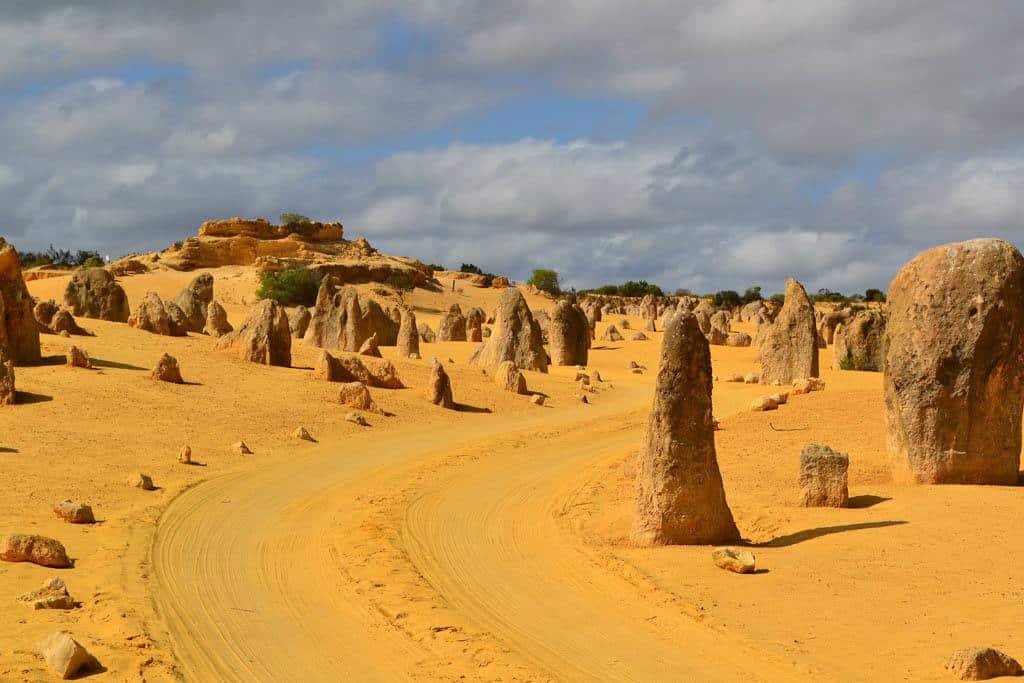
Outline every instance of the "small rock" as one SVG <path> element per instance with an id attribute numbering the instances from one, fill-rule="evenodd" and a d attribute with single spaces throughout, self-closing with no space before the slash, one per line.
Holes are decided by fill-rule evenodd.
<path id="1" fill-rule="evenodd" d="M 630 341 L 645 341 L 649 340 L 647 335 L 640 331 L 635 331 L 630 336 Z"/>
<path id="2" fill-rule="evenodd" d="M 742 574 L 746 574 L 753 573 L 756 569 L 756 557 L 750 552 L 742 549 L 729 547 L 716 548 L 712 553 L 712 558 L 717 567 L 730 571 Z"/>
<path id="3" fill-rule="evenodd" d="M 77 503 L 70 500 L 65 500 L 55 504 L 53 509 L 56 515 L 67 522 L 74 524 L 89 524 L 96 523 L 92 509 L 89 505 L 82 503 Z"/>
<path id="4" fill-rule="evenodd" d="M 182 464 L 191 464 L 192 460 L 191 458 L 192 452 L 190 446 L 184 444 L 179 451 L 178 462 Z"/>
<path id="5" fill-rule="evenodd" d="M 740 374 L 735 373 L 728 375 L 725 381 L 727 382 L 744 383 L 744 376 Z"/>
<path id="6" fill-rule="evenodd" d="M 356 424 L 360 426 L 369 426 L 369 424 L 363 416 L 353 412 L 351 412 L 345 415 L 345 420 L 352 423 Z"/>
<path id="7" fill-rule="evenodd" d="M 759 373 L 750 373 L 744 376 L 743 381 L 748 384 L 756 384 L 760 383 L 760 378 L 761 378 Z"/>
<path id="8" fill-rule="evenodd" d="M 754 400 L 750 405 L 750 410 L 754 412 L 774 410 L 778 408 L 778 404 L 771 396 L 765 396 Z"/>
<path id="9" fill-rule="evenodd" d="M 972 648 L 959 650 L 953 653 L 945 664 L 945 668 L 951 672 L 953 676 L 961 680 L 984 680 L 1004 676 L 1019 676 L 1022 672 L 1022 667 L 1017 661 L 1000 651 L 992 648 Z"/>
<path id="10" fill-rule="evenodd" d="M 578 401 L 584 404 L 588 404 L 590 403 L 589 399 L 586 394 L 581 394 L 577 396 Z"/>
<path id="11" fill-rule="evenodd" d="M 801 489 L 801 505 L 805 507 L 831 507 L 842 508 L 848 506 L 848 475 L 849 459 L 846 454 L 836 452 L 827 446 L 808 444 L 802 448 L 800 456 L 799 482 Z"/>
<path id="12" fill-rule="evenodd" d="M 251 455 L 252 453 L 251 449 L 247 445 L 244 441 L 239 441 L 232 446 L 232 450 L 235 454 L 240 455 Z"/>
<path id="13" fill-rule="evenodd" d="M 167 382 L 181 384 L 183 381 L 178 363 L 176 359 L 165 352 L 161 357 L 151 373 L 151 379 Z"/>
<path id="14" fill-rule="evenodd" d="M 640 367 L 636 367 L 631 369 L 631 373 L 633 374 L 642 375 L 643 371 Z"/>
<path id="15" fill-rule="evenodd" d="M 793 387 L 791 391 L 792 395 L 800 395 L 823 390 L 825 386 L 824 380 L 817 378 L 808 378 L 797 380 L 793 383 Z"/>
<path id="16" fill-rule="evenodd" d="M 69 594 L 63 579 L 54 577 L 45 582 L 40 589 L 24 594 L 17 599 L 35 609 L 61 609 L 65 610 L 75 608 L 76 604 Z"/>
<path id="17" fill-rule="evenodd" d="M 95 659 L 66 631 L 54 631 L 39 644 L 39 652 L 54 672 L 62 679 L 69 679 L 84 668 L 92 664 Z"/>
<path id="18" fill-rule="evenodd" d="M 151 477 L 142 473 L 137 472 L 130 475 L 127 480 L 127 484 L 132 487 L 139 488 L 148 491 L 154 490 L 154 485 Z"/>
<path id="19" fill-rule="evenodd" d="M 531 399 L 531 403 L 538 406 L 543 406 L 545 402 L 545 397 L 540 394 L 534 394 Z"/>
<path id="20" fill-rule="evenodd" d="M 92 368 L 91 360 L 87 352 L 75 346 L 71 346 L 68 351 L 66 363 L 68 367 L 86 368 L 87 369 Z"/>
<path id="21" fill-rule="evenodd" d="M 600 382 L 604 381 L 600 373 L 596 368 L 591 371 L 591 377 L 592 381 Z"/>
<path id="22" fill-rule="evenodd" d="M 576 377 L 575 375 L 574 381 L 579 382 L 583 384 L 589 385 L 591 380 L 589 376 L 585 373 L 581 372 L 577 372 Z"/>
<path id="23" fill-rule="evenodd" d="M 293 436 L 298 439 L 313 442 L 314 440 L 312 436 L 308 430 L 304 426 L 300 426 L 293 432 Z"/>

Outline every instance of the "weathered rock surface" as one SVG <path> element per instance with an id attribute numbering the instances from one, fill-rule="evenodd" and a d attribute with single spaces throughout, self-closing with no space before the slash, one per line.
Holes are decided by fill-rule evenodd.
<path id="1" fill-rule="evenodd" d="M 184 336 L 187 332 L 187 322 L 181 309 L 175 306 L 177 310 L 172 318 L 171 307 L 163 301 L 156 292 L 151 291 L 146 293 L 134 312 L 128 319 L 128 323 L 131 327 L 156 334 L 168 336 Z"/>
<path id="2" fill-rule="evenodd" d="M 417 326 L 416 316 L 413 310 L 407 308 L 402 310 L 402 315 L 398 333 L 397 344 L 397 355 L 400 357 L 419 357 L 420 351 L 419 345 L 420 335 Z"/>
<path id="3" fill-rule="evenodd" d="M 502 293 L 497 306 L 493 334 L 476 349 L 471 357 L 470 362 L 492 371 L 503 361 L 512 361 L 519 369 L 534 370 L 546 373 L 548 365 L 547 355 L 543 347 L 540 326 L 534 319 L 523 295 L 515 288 L 507 288 Z"/>
<path id="4" fill-rule="evenodd" d="M 790 277 L 785 286 L 785 303 L 766 333 L 760 348 L 760 355 L 762 382 L 770 384 L 791 384 L 794 380 L 819 376 L 817 336 L 813 306 L 802 285 Z"/>
<path id="5" fill-rule="evenodd" d="M 94 665 L 95 660 L 91 654 L 66 631 L 55 631 L 45 638 L 38 646 L 40 654 L 53 671 L 62 679 L 68 679 L 80 672 Z"/>
<path id="6" fill-rule="evenodd" d="M 380 412 L 371 395 L 367 387 L 362 382 L 356 381 L 351 382 L 344 382 L 339 387 L 339 402 L 348 407 L 366 411 Z"/>
<path id="7" fill-rule="evenodd" d="M 432 362 L 430 374 L 425 391 L 425 396 L 429 402 L 447 409 L 454 409 L 455 405 L 452 394 L 451 382 L 442 364 L 435 357 Z"/>
<path id="8" fill-rule="evenodd" d="M 864 310 L 853 315 L 851 319 L 836 326 L 833 331 L 834 354 L 834 369 L 838 370 L 842 369 L 880 372 L 884 363 L 884 341 L 886 322 L 884 315 L 878 310 Z"/>
<path id="9" fill-rule="evenodd" d="M 674 317 L 665 328 L 654 402 L 648 424 L 645 443 L 639 458 L 636 504 L 632 533 L 633 541 L 642 545 L 727 543 L 739 540 L 739 534 L 727 503 L 715 450 L 711 396 L 712 382 L 710 349 L 694 315 L 682 311 Z"/>
<path id="10" fill-rule="evenodd" d="M 0 345 L 4 346 L 11 361 L 19 365 L 39 362 L 41 356 L 39 330 L 33 311 L 35 302 L 29 293 L 22 273 L 20 259 L 13 245 L 0 238 Z"/>
<path id="11" fill-rule="evenodd" d="M 752 344 L 752 339 L 750 335 L 746 333 L 738 331 L 730 333 L 725 340 L 725 345 L 735 347 L 748 347 Z"/>
<path id="12" fill-rule="evenodd" d="M 443 316 L 439 322 L 437 337 L 437 341 L 441 342 L 452 341 L 467 341 L 467 321 L 458 304 L 452 304 L 448 312 Z"/>
<path id="13" fill-rule="evenodd" d="M 945 663 L 945 668 L 956 678 L 960 680 L 988 680 L 994 678 L 1006 676 L 1020 676 L 1024 671 L 1018 661 L 998 650 L 986 647 L 962 649 L 953 653 Z"/>
<path id="14" fill-rule="evenodd" d="M 91 524 L 95 523 L 95 519 L 92 507 L 84 503 L 65 500 L 55 504 L 53 509 L 55 514 L 63 520 L 73 524 Z"/>
<path id="15" fill-rule="evenodd" d="M 601 338 L 602 341 L 607 341 L 616 342 L 623 341 L 623 337 L 614 324 L 610 324 L 605 330 L 605 331 Z"/>
<path id="16" fill-rule="evenodd" d="M 425 343 L 436 343 L 436 336 L 434 332 L 427 323 L 423 322 L 418 324 L 417 330 L 421 340 Z"/>
<path id="17" fill-rule="evenodd" d="M 728 547 L 716 548 L 712 553 L 712 560 L 718 567 L 735 573 L 745 574 L 754 573 L 756 570 L 756 559 L 753 553 L 743 549 Z"/>
<path id="18" fill-rule="evenodd" d="M 289 315 L 289 326 L 293 338 L 302 339 L 305 335 L 312 318 L 312 313 L 306 306 L 300 305 L 293 310 Z"/>
<path id="19" fill-rule="evenodd" d="M 11 534 L 0 538 L 0 560 L 8 562 L 27 562 L 43 566 L 57 568 L 65 568 L 71 566 L 65 547 L 58 541 L 52 538 L 34 534 Z"/>
<path id="20" fill-rule="evenodd" d="M 151 378 L 155 380 L 181 384 L 183 380 L 177 360 L 171 355 L 164 353 L 160 358 L 151 373 Z"/>
<path id="21" fill-rule="evenodd" d="M 8 355 L 6 348 L 0 346 L 0 405 L 14 405 L 17 401 L 17 395 L 15 383 L 15 373 L 14 364 Z"/>
<path id="22" fill-rule="evenodd" d="M 103 268 L 89 268 L 75 272 L 64 291 L 63 305 L 76 316 L 119 322 L 127 322 L 130 314 L 127 295 L 111 274 Z"/>
<path id="23" fill-rule="evenodd" d="M 219 338 L 233 331 L 233 327 L 228 320 L 227 313 L 225 309 L 216 301 L 211 301 L 207 307 L 207 318 L 202 332 L 212 337 Z"/>
<path id="24" fill-rule="evenodd" d="M 934 484 L 1017 484 L 1021 446 L 1021 421 L 1024 404 L 1024 259 L 1013 245 L 998 239 L 980 239 L 940 246 L 921 253 L 903 267 L 891 283 L 888 294 L 889 316 L 885 336 L 884 384 L 887 415 L 887 439 L 895 480 Z"/>
<path id="25" fill-rule="evenodd" d="M 74 609 L 77 605 L 75 601 L 70 595 L 65 583 L 62 579 L 55 577 L 48 580 L 38 589 L 19 596 L 18 600 L 35 609 L 56 609 L 67 610 Z"/>
<path id="26" fill-rule="evenodd" d="M 42 301 L 35 304 L 33 308 L 33 315 L 40 331 L 53 334 L 60 334 L 65 331 L 68 335 L 87 335 L 88 333 L 78 325 L 70 311 L 62 308 L 53 301 Z"/>
<path id="27" fill-rule="evenodd" d="M 808 444 L 801 449 L 800 459 L 799 482 L 801 490 L 801 505 L 805 507 L 831 507 L 842 508 L 848 506 L 848 488 L 847 483 L 849 459 L 846 454 L 836 452 L 827 446 Z"/>
<path id="28" fill-rule="evenodd" d="M 216 348 L 231 351 L 244 360 L 267 365 L 287 367 L 291 366 L 291 333 L 285 308 L 272 300 L 263 300 L 256 305 L 239 328 L 223 336 L 217 341 Z"/>
<path id="29" fill-rule="evenodd" d="M 134 472 L 128 476 L 126 482 L 129 487 L 137 488 L 142 490 L 149 491 L 156 490 L 152 479 L 150 476 L 140 472 Z"/>
<path id="30" fill-rule="evenodd" d="M 208 307 L 213 300 L 214 294 L 214 277 L 209 273 L 202 273 L 192 280 L 189 284 L 173 301 L 181 310 L 184 314 L 187 331 L 201 333 L 206 325 Z"/>
<path id="31" fill-rule="evenodd" d="M 376 334 L 373 334 L 366 339 L 360 347 L 358 351 L 359 355 L 379 358 L 383 358 L 378 346 Z"/>
<path id="32" fill-rule="evenodd" d="M 548 334 L 551 364 L 559 366 L 587 365 L 591 338 L 590 325 L 586 315 L 582 309 L 567 299 L 562 299 L 554 308 L 548 328 Z"/>
<path id="33" fill-rule="evenodd" d="M 313 313 L 304 338 L 305 343 L 317 347 L 356 352 L 371 335 L 376 334 L 378 345 L 390 346 L 395 344 L 399 325 L 372 299 L 361 300 L 354 287 L 340 286 L 334 277 L 326 277 L 321 283 Z"/>
<path id="34" fill-rule="evenodd" d="M 503 361 L 494 371 L 494 383 L 506 391 L 518 394 L 524 395 L 528 393 L 526 378 L 523 374 L 515 365 L 512 361 Z"/>
<path id="35" fill-rule="evenodd" d="M 92 368 L 91 359 L 86 351 L 72 344 L 69 348 L 66 358 L 66 365 L 69 367 L 75 367 L 88 369 Z"/>

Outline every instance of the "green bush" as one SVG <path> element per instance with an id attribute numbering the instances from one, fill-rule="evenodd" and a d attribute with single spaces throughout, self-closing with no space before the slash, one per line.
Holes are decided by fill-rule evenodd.
<path id="1" fill-rule="evenodd" d="M 714 304 L 717 306 L 724 306 L 729 308 L 738 307 L 741 303 L 741 298 L 737 291 L 731 290 L 722 290 L 714 294 Z"/>
<path id="2" fill-rule="evenodd" d="M 445 266 L 437 264 L 426 264 L 427 268 L 431 269 L 433 271 L 446 271 L 447 269 Z"/>
<path id="3" fill-rule="evenodd" d="M 761 287 L 759 286 L 754 286 L 746 289 L 741 298 L 742 305 L 762 300 Z"/>
<path id="4" fill-rule="evenodd" d="M 857 355 L 855 356 L 848 356 L 840 359 L 840 369 L 844 370 L 863 371 L 871 369 L 868 359 L 862 355 Z"/>
<path id="5" fill-rule="evenodd" d="M 414 289 L 414 284 L 411 278 L 407 272 L 398 270 L 393 270 L 388 276 L 385 281 L 385 283 L 397 290 L 410 290 Z"/>
<path id="6" fill-rule="evenodd" d="M 884 292 L 878 289 L 870 288 L 865 291 L 864 300 L 870 302 L 886 302 L 886 296 Z"/>
<path id="7" fill-rule="evenodd" d="M 295 213 L 282 213 L 280 216 L 281 225 L 287 225 L 304 223 L 308 223 L 312 222 L 309 217 Z"/>
<path id="8" fill-rule="evenodd" d="M 561 291 L 558 274 L 556 271 L 548 269 L 535 269 L 527 283 L 533 286 L 540 290 L 555 296 L 561 295 Z"/>
<path id="9" fill-rule="evenodd" d="M 307 268 L 302 267 L 280 271 L 276 273 L 266 273 L 262 275 L 256 294 L 259 299 L 271 299 L 285 306 L 300 305 L 311 306 L 315 303 L 319 284 L 315 273 Z"/>
<path id="10" fill-rule="evenodd" d="M 640 297 L 649 294 L 659 297 L 664 296 L 663 290 L 658 286 L 647 282 L 643 280 L 639 281 L 634 281 L 630 280 L 620 285 L 607 284 L 594 289 L 580 290 L 579 295 L 594 294 L 609 296 L 634 297 Z"/>
<path id="11" fill-rule="evenodd" d="M 96 256 L 91 256 L 86 258 L 82 264 L 82 268 L 89 268 L 102 267 L 105 265 L 103 260 Z"/>

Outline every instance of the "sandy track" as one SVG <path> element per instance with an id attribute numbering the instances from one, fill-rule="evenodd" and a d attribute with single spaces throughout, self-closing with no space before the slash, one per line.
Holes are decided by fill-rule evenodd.
<path id="1" fill-rule="evenodd" d="M 323 445 L 289 461 L 276 461 L 207 481 L 181 494 L 162 515 L 150 554 L 156 581 L 154 599 L 181 667 L 190 680 L 386 680 L 469 677 L 577 680 L 653 680 L 667 674 L 711 680 L 792 678 L 793 674 L 735 639 L 704 627 L 682 608 L 575 535 L 570 525 L 581 488 L 594 480 L 606 462 L 637 444 L 649 393 L 640 385 L 603 393 L 595 406 L 541 410 L 529 418 L 486 415 L 460 431 L 408 429 Z M 378 584 L 358 581 L 359 570 L 402 587 L 390 604 L 371 595 Z M 371 520 L 372 510 L 389 512 Z M 450 631 L 448 643 L 436 640 Z M 390 565 L 380 561 L 390 551 Z"/>
<path id="2" fill-rule="evenodd" d="M 735 638 L 704 627 L 642 578 L 621 573 L 626 569 L 580 539 L 571 526 L 584 488 L 600 477 L 608 462 L 636 444 L 643 417 L 637 413 L 626 419 L 594 422 L 544 436 L 541 440 L 493 453 L 477 466 L 463 469 L 416 500 L 409 506 L 403 539 L 412 560 L 446 599 L 556 680 L 770 680 L 795 678 L 794 670 L 779 664 Z"/>

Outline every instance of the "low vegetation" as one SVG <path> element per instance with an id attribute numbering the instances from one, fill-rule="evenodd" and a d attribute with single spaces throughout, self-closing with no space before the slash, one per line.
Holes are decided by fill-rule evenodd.
<path id="1" fill-rule="evenodd" d="M 549 269 L 535 269 L 527 283 L 538 289 L 554 296 L 560 296 L 561 290 L 559 276 L 556 271 Z"/>
<path id="2" fill-rule="evenodd" d="M 281 271 L 276 273 L 265 273 L 261 275 L 260 284 L 256 292 L 258 299 L 270 299 L 286 306 L 304 305 L 311 306 L 315 304 L 319 284 L 316 274 L 308 268 L 301 267 Z"/>
<path id="3" fill-rule="evenodd" d="M 301 214 L 295 213 L 283 213 L 279 216 L 282 225 L 290 225 L 308 223 L 312 222 L 310 218 Z"/>
<path id="4" fill-rule="evenodd" d="M 480 275 L 484 277 L 484 287 L 490 287 L 497 274 L 485 272 L 480 268 L 474 264 L 470 263 L 462 263 L 458 272 Z"/>
<path id="5" fill-rule="evenodd" d="M 584 294 L 594 294 L 608 296 L 633 297 L 642 297 L 649 294 L 659 297 L 665 296 L 663 290 L 657 285 L 651 284 L 644 280 L 636 281 L 629 280 L 619 285 L 607 284 L 597 288 L 588 290 L 584 290 L 579 293 Z"/>
<path id="6" fill-rule="evenodd" d="M 73 252 L 66 249 L 57 249 L 51 244 L 47 250 L 40 252 L 24 251 L 19 253 L 19 257 L 24 268 L 28 268 L 46 265 L 69 267 L 99 267 L 104 265 L 104 261 L 98 252 L 87 250 L 77 250 Z"/>

